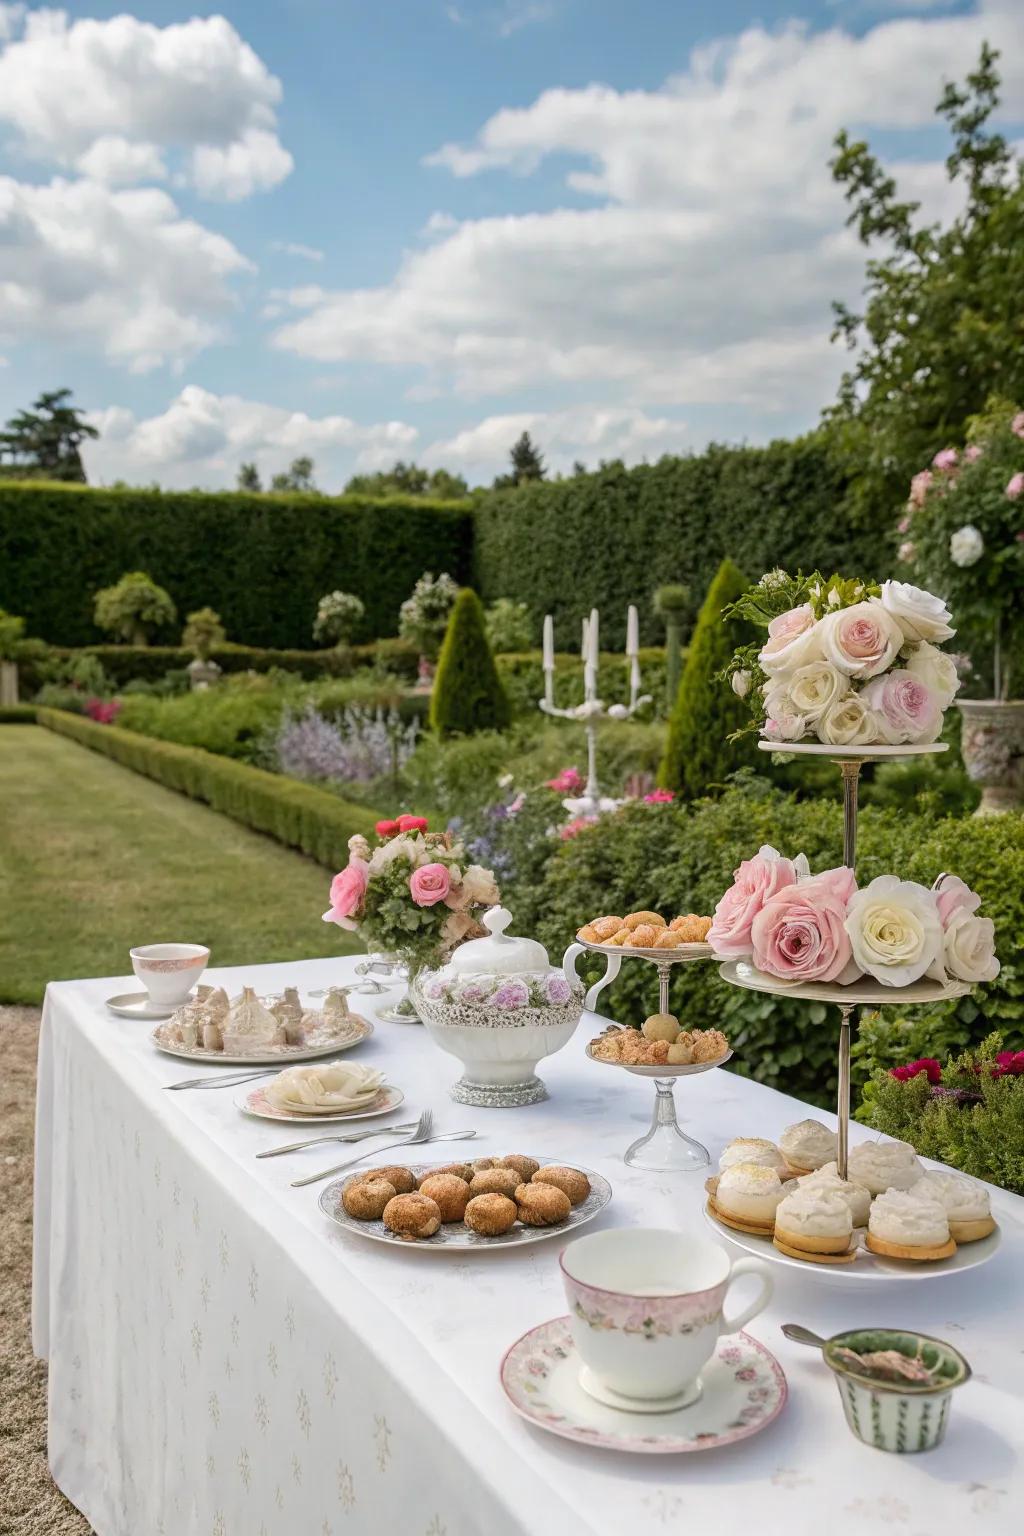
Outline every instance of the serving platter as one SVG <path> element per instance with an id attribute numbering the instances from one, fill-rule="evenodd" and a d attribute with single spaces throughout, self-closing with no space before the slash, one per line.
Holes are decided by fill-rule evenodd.
<path id="1" fill-rule="evenodd" d="M 788 982 L 761 971 L 745 960 L 730 960 L 720 964 L 719 973 L 726 982 L 744 989 L 839 1005 L 929 1004 L 964 995 L 972 990 L 972 984 L 951 979 L 943 983 L 926 978 L 902 987 L 890 987 L 866 975 L 848 985 L 831 982 Z"/>
<path id="2" fill-rule="evenodd" d="M 858 746 L 834 746 L 816 742 L 782 742 L 760 739 L 757 744 L 760 750 L 773 753 L 823 756 L 833 760 L 853 760 L 863 762 L 941 753 L 948 750 L 948 743 L 940 741 L 925 743 L 896 745 L 878 744 Z"/>
<path id="3" fill-rule="evenodd" d="M 297 1124 L 335 1123 L 341 1121 L 384 1115 L 398 1108 L 404 1101 L 405 1095 L 400 1089 L 390 1084 L 384 1084 L 373 1099 L 367 1105 L 354 1109 L 315 1112 L 291 1111 L 276 1106 L 266 1096 L 266 1085 L 260 1085 L 236 1098 L 236 1106 L 244 1113 L 254 1118 Z"/>
<path id="4" fill-rule="evenodd" d="M 563 1238 L 596 1218 L 605 1209 L 612 1197 L 612 1186 L 602 1175 L 574 1161 L 558 1157 L 539 1158 L 543 1166 L 556 1164 L 574 1168 L 586 1175 L 592 1185 L 586 1200 L 571 1209 L 564 1221 L 547 1227 L 530 1227 L 517 1222 L 507 1233 L 490 1237 L 473 1232 L 460 1222 L 444 1223 L 430 1239 L 409 1240 L 389 1231 L 381 1220 L 361 1221 L 348 1215 L 341 1202 L 345 1186 L 366 1176 L 358 1173 L 331 1182 L 322 1191 L 319 1200 L 320 1210 L 340 1227 L 361 1237 L 395 1246 L 404 1251 L 460 1253 L 472 1252 L 476 1254 L 528 1246 L 554 1238 Z M 417 1178 L 442 1165 L 436 1160 L 429 1163 L 400 1163 L 390 1151 L 385 1158 L 396 1166 L 407 1167 Z"/>
<path id="5" fill-rule="evenodd" d="M 586 1046 L 586 1054 L 590 1060 L 599 1065 L 617 1068 L 648 1078 L 663 1079 L 696 1075 L 724 1065 L 734 1054 L 730 1048 L 724 1054 L 713 1061 L 678 1065 L 662 1064 L 647 1065 L 608 1061 L 592 1053 L 592 1041 Z"/>
<path id="6" fill-rule="evenodd" d="M 350 1014 L 347 1020 L 345 1033 L 316 1045 L 281 1046 L 268 1051 L 240 1055 L 198 1047 L 190 1048 L 161 1040 L 158 1036 L 159 1030 L 152 1031 L 151 1038 L 156 1048 L 163 1053 L 185 1059 L 228 1066 L 284 1066 L 342 1053 L 360 1044 L 373 1033 L 373 1025 L 359 1015 Z"/>
<path id="7" fill-rule="evenodd" d="M 660 963 L 678 963 L 712 958 L 714 954 L 711 945 L 705 942 L 684 943 L 670 948 L 654 948 L 625 945 L 617 946 L 588 941 L 584 939 L 577 933 L 575 942 L 592 952 L 620 958 L 641 958 Z"/>

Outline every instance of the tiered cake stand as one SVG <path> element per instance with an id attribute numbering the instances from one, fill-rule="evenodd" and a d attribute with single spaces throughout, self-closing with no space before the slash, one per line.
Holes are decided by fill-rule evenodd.
<path id="1" fill-rule="evenodd" d="M 850 1111 L 850 1020 L 854 1009 L 862 1005 L 926 1005 L 966 994 L 972 989 L 968 983 L 953 981 L 941 983 L 925 979 L 903 988 L 887 987 L 867 977 L 846 987 L 835 983 L 801 983 L 790 985 L 764 973 L 745 962 L 730 961 L 720 965 L 720 976 L 732 985 L 774 995 L 835 1004 L 840 1012 L 837 1119 L 838 1123 L 838 1171 L 841 1178 L 847 1177 L 848 1132 Z M 815 743 L 778 743 L 761 741 L 761 750 L 812 756 L 826 756 L 840 767 L 843 783 L 844 827 L 843 864 L 855 870 L 859 774 L 864 762 L 937 753 L 947 750 L 946 743 L 894 746 L 833 747 Z"/>

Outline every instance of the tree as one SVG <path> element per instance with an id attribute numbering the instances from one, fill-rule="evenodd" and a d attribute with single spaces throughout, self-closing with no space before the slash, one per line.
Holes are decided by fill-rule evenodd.
<path id="1" fill-rule="evenodd" d="M 666 584 L 655 591 L 652 604 L 655 614 L 664 622 L 666 634 L 666 710 L 670 713 L 677 697 L 680 681 L 682 624 L 690 606 L 689 590 L 682 584 Z"/>
<path id="2" fill-rule="evenodd" d="M 438 663 L 431 700 L 430 723 L 439 736 L 468 735 L 479 731 L 508 729 L 511 719 L 510 705 L 497 671 L 487 638 L 483 606 L 475 592 L 467 588 L 460 591 L 453 607 Z"/>
<path id="3" fill-rule="evenodd" d="M 538 481 L 546 478 L 546 470 L 542 455 L 532 442 L 529 432 L 524 431 L 510 449 L 511 473 L 497 477 L 494 483 L 495 488 L 513 487 L 528 481 Z"/>
<path id="4" fill-rule="evenodd" d="M 365 613 L 365 605 L 357 595 L 336 590 L 320 598 L 313 628 L 313 639 L 320 642 L 333 642 L 340 650 L 347 645 Z"/>
<path id="5" fill-rule="evenodd" d="M 919 204 L 898 199 L 896 185 L 863 142 L 852 142 L 845 130 L 838 135 L 832 170 L 852 207 L 848 220 L 866 247 L 882 241 L 884 253 L 868 261 L 864 313 L 836 304 L 834 339 L 841 338 L 859 355 L 842 380 L 837 404 L 827 413 L 846 457 L 860 467 L 857 496 L 872 509 L 898 498 L 909 475 L 945 446 L 962 442 L 966 419 L 982 410 L 989 395 L 1024 398 L 1024 315 L 1019 298 L 1024 286 L 1024 162 L 1012 154 L 1004 138 L 986 127 L 998 101 L 997 54 L 983 44 L 978 65 L 962 88 L 947 83 L 936 109 L 952 130 L 953 148 L 945 163 L 949 180 L 964 182 L 965 206 L 948 228 L 914 223 Z"/>
<path id="6" fill-rule="evenodd" d="M 29 411 L 22 411 L 8 420 L 5 431 L 0 432 L 0 475 L 87 483 L 79 449 L 81 441 L 99 438 L 99 430 L 84 420 L 79 409 L 68 404 L 73 391 L 64 388 L 40 394 Z"/>
<path id="7" fill-rule="evenodd" d="M 282 472 L 274 475 L 271 482 L 271 490 L 275 492 L 301 492 L 311 494 L 320 494 L 313 479 L 314 461 L 309 456 L 301 456 L 293 460 L 287 472 Z"/>
<path id="8" fill-rule="evenodd" d="M 750 735 L 730 744 L 728 736 L 748 723 L 749 711 L 719 677 L 737 647 L 752 639 L 748 626 L 735 620 L 724 622 L 721 610 L 744 594 L 749 583 L 728 557 L 720 566 L 697 618 L 669 725 L 665 754 L 659 769 L 658 784 L 688 798 L 696 798 L 721 785 L 728 775 L 746 764 L 754 764 L 760 756 Z"/>
<path id="9" fill-rule="evenodd" d="M 417 648 L 421 656 L 431 660 L 436 657 L 446 632 L 450 614 L 459 592 L 457 584 L 449 574 L 443 573 L 435 579 L 431 572 L 426 572 L 417 581 L 411 595 L 401 604 L 399 620 L 399 635 Z"/>
<path id="10" fill-rule="evenodd" d="M 224 644 L 227 635 L 217 612 L 208 606 L 188 614 L 182 636 L 182 647 L 191 652 L 201 661 L 207 661 L 213 649 Z"/>
<path id="11" fill-rule="evenodd" d="M 243 462 L 239 467 L 236 482 L 236 486 L 239 491 L 254 493 L 261 493 L 263 488 L 257 465 L 253 462 Z"/>
<path id="12" fill-rule="evenodd" d="M 493 652 L 497 654 L 506 654 L 526 651 L 530 648 L 534 632 L 532 618 L 528 607 L 525 603 L 502 597 L 496 600 L 486 611 L 486 629 L 489 643 Z"/>
<path id="13" fill-rule="evenodd" d="M 375 497 L 398 495 L 420 495 L 440 499 L 465 499 L 469 494 L 468 484 L 463 477 L 441 468 L 429 471 L 415 464 L 397 460 L 391 469 L 370 474 L 354 475 L 345 486 L 346 493 Z"/>
<path id="14" fill-rule="evenodd" d="M 95 622 L 99 627 L 136 646 L 146 646 L 154 629 L 174 623 L 176 617 L 176 608 L 169 594 L 155 583 L 144 571 L 124 574 L 117 583 L 96 593 L 94 603 Z"/>

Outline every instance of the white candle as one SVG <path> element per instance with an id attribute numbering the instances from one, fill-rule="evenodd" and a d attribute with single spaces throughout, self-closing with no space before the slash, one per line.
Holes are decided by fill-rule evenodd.
<path id="1" fill-rule="evenodd" d="M 595 607 L 591 611 L 588 629 L 588 655 L 595 672 L 597 671 L 599 664 L 599 618 L 598 611 Z"/>
<path id="2" fill-rule="evenodd" d="M 630 662 L 630 707 L 635 708 L 637 699 L 640 693 L 641 683 L 641 673 L 638 658 L 634 655 Z"/>
<path id="3" fill-rule="evenodd" d="M 554 669 L 554 655 L 553 622 L 552 616 L 548 613 L 543 620 L 543 666 L 546 672 Z"/>
<path id="4" fill-rule="evenodd" d="M 635 605 L 629 605 L 627 613 L 627 626 L 626 655 L 630 658 L 636 657 L 639 650 L 639 637 L 638 612 Z"/>
<path id="5" fill-rule="evenodd" d="M 588 657 L 588 621 L 585 616 L 582 620 L 581 659 L 585 662 Z"/>

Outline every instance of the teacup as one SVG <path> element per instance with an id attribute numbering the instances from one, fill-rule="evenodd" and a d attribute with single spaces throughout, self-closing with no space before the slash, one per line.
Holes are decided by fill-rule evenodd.
<path id="1" fill-rule="evenodd" d="M 575 1240 L 560 1256 L 575 1345 L 582 1363 L 580 1383 L 589 1394 L 609 1405 L 641 1412 L 663 1412 L 695 1402 L 701 1391 L 699 1372 L 714 1353 L 719 1335 L 736 1332 L 767 1305 L 774 1287 L 766 1265 L 751 1257 L 732 1262 L 724 1249 L 702 1236 L 668 1230 L 624 1228 L 599 1232 Z M 762 1289 L 752 1304 L 734 1314 L 722 1311 L 733 1278 L 750 1273 L 758 1275 Z"/>
<path id="2" fill-rule="evenodd" d="M 153 1005 L 159 1007 L 174 1008 L 185 1002 L 207 964 L 210 952 L 207 947 L 196 944 L 157 943 L 132 948 L 130 952 L 134 973 L 145 988 Z"/>

